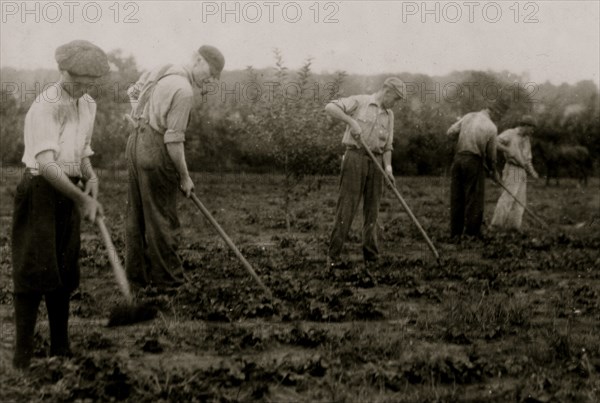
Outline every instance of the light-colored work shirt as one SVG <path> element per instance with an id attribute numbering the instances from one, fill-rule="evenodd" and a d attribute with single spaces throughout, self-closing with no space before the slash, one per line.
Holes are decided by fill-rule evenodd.
<path id="1" fill-rule="evenodd" d="M 82 177 L 81 160 L 94 154 L 91 148 L 91 141 L 96 111 L 96 102 L 87 94 L 78 99 L 73 98 L 58 83 L 49 87 L 36 97 L 25 118 L 24 131 L 24 151 L 22 162 L 35 173 L 39 173 L 36 157 L 39 153 L 50 150 L 54 152 L 56 161 L 62 169 L 64 173 L 71 177 Z M 49 165 L 46 169 L 56 169 Z"/>
<path id="2" fill-rule="evenodd" d="M 145 118 L 153 129 L 164 135 L 164 143 L 185 142 L 185 134 L 193 105 L 193 91 L 192 87 L 193 79 L 190 72 L 182 66 L 172 66 L 163 74 L 163 78 L 159 80 L 153 88 L 150 84 L 158 79 L 161 68 L 157 68 L 143 74 L 133 87 L 128 90 L 135 116 Z M 143 100 L 147 91 L 149 96 L 144 106 L 136 101 Z"/>
<path id="3" fill-rule="evenodd" d="M 529 136 L 520 136 L 518 127 L 513 129 L 510 129 L 503 132 L 496 138 L 498 142 L 509 149 L 509 152 L 504 152 L 507 163 L 513 164 L 523 168 L 532 176 L 537 176 L 532 164 L 532 158 L 531 145 Z"/>
<path id="4" fill-rule="evenodd" d="M 488 169 L 495 169 L 496 157 L 496 147 L 497 127 L 492 121 L 487 110 L 469 113 L 464 116 L 458 121 L 451 126 L 447 132 L 447 135 L 453 138 L 459 137 L 456 147 L 456 153 L 467 153 L 479 156 L 488 163 Z"/>
<path id="5" fill-rule="evenodd" d="M 393 150 L 394 116 L 392 110 L 383 108 L 380 103 L 376 100 L 374 94 L 356 95 L 332 101 L 333 104 L 341 108 L 344 113 L 355 119 L 362 129 L 362 138 L 369 149 L 375 153 L 380 154 L 384 152 Z M 351 134 L 351 128 L 347 125 L 342 141 L 342 144 L 348 147 L 357 147 L 362 148 L 354 139 Z"/>

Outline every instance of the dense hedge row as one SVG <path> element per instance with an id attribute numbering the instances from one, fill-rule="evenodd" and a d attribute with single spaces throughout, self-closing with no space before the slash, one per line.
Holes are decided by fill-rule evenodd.
<path id="1" fill-rule="evenodd" d="M 274 68 L 267 69 L 225 72 L 219 85 L 208 88 L 208 95 L 198 95 L 187 137 L 186 151 L 190 169 L 208 171 L 287 171 L 291 174 L 336 173 L 339 167 L 343 127 L 329 119 L 322 110 L 329 99 L 352 94 L 375 92 L 387 75 L 367 76 L 337 74 L 312 74 L 310 59 L 296 71 L 286 69 L 281 53 L 276 52 Z M 481 109 L 488 99 L 501 98 L 510 109 L 498 124 L 500 130 L 509 128 L 521 113 L 534 113 L 541 125 L 534 140 L 555 146 L 562 144 L 576 144 L 586 146 L 595 162 L 600 158 L 600 123 L 598 101 L 598 87 L 591 81 L 559 86 L 527 82 L 526 78 L 508 73 L 468 71 L 453 73 L 443 77 L 432 77 L 416 74 L 398 74 L 408 85 L 410 96 L 395 109 L 395 145 L 393 162 L 397 173 L 409 175 L 441 175 L 448 169 L 452 158 L 452 146 L 445 137 L 446 129 L 460 116 L 470 111 Z M 128 130 L 123 114 L 129 111 L 125 90 L 140 74 L 133 57 L 124 57 L 118 50 L 109 54 L 115 70 L 93 94 L 99 103 L 93 146 L 96 152 L 95 164 L 100 167 L 124 168 L 126 163 L 124 153 Z M 37 91 L 57 79 L 57 71 L 19 71 L 4 67 L 2 75 L 0 150 L 3 164 L 19 164 L 23 147 L 22 133 L 24 116 Z M 539 157 L 535 162 L 542 174 L 546 169 Z"/>

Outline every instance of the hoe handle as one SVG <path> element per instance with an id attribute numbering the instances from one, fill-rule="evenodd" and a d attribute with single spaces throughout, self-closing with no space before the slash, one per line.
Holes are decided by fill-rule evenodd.
<path id="1" fill-rule="evenodd" d="M 270 290 L 261 280 L 250 264 L 241 253 L 230 238 L 194 193 L 192 192 L 190 197 L 195 204 L 202 213 L 219 234 L 229 247 L 235 254 L 248 272 L 269 298 L 272 298 L 272 294 Z"/>
<path id="2" fill-rule="evenodd" d="M 433 243 L 425 231 L 420 224 L 418 220 L 414 215 L 408 205 L 403 198 L 394 184 L 391 180 L 370 149 L 366 145 L 361 137 L 358 137 L 360 144 L 370 157 L 375 165 L 383 175 L 384 179 L 388 185 L 392 190 L 404 209 L 420 232 L 437 261 L 439 264 L 440 260 L 440 256 L 438 252 Z"/>
<path id="3" fill-rule="evenodd" d="M 101 234 L 107 254 L 108 259 L 111 265 L 115 278 L 120 289 L 126 299 L 130 304 L 132 301 L 132 297 L 129 284 L 126 277 L 125 271 L 118 256 L 117 251 L 112 241 L 111 237 L 105 224 L 103 216 L 97 216 L 96 222 Z"/>

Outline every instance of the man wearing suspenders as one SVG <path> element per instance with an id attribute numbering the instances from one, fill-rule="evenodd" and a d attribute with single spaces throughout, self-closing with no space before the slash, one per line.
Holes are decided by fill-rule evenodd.
<path id="1" fill-rule="evenodd" d="M 193 105 L 193 86 L 200 88 L 206 83 L 219 78 L 224 65 L 224 58 L 219 50 L 211 46 L 202 46 L 193 56 L 191 62 L 184 66 L 163 66 L 142 75 L 138 81 L 128 92 L 133 104 L 132 116 L 135 126 L 128 140 L 126 153 L 128 161 L 129 185 L 126 228 L 126 269 L 129 280 L 136 286 L 143 287 L 150 285 L 160 288 L 175 287 L 183 283 L 182 263 L 177 254 L 177 233 L 180 226 L 176 210 L 176 197 L 181 190 L 188 198 L 195 187 L 188 171 L 184 153 L 185 132 Z"/>

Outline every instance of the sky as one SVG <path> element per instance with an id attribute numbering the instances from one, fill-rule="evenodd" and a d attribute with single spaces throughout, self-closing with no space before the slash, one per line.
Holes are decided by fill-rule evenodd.
<path id="1" fill-rule="evenodd" d="M 75 39 L 87 39 L 107 51 L 117 49 L 134 56 L 140 68 L 149 68 L 166 63 L 186 62 L 193 51 L 203 44 L 216 45 L 226 57 L 226 70 L 242 69 L 249 65 L 259 68 L 274 65 L 273 48 L 281 48 L 287 68 L 298 68 L 306 58 L 312 57 L 314 72 L 343 70 L 349 73 L 366 74 L 399 73 L 403 72 L 442 75 L 458 70 L 506 70 L 519 74 L 525 73 L 531 82 L 572 83 L 590 79 L 598 84 L 600 76 L 600 1 L 415 1 L 230 1 L 61 1 L 54 2 L 1 1 L 0 65 L 24 69 L 55 68 L 54 53 L 57 46 Z"/>

